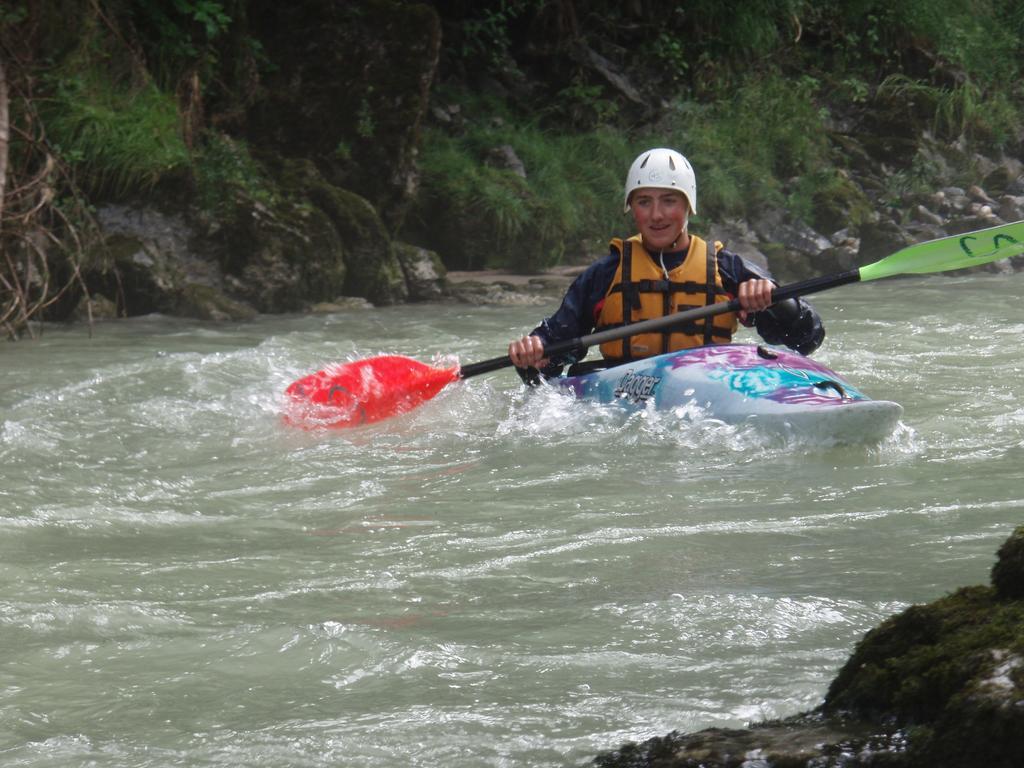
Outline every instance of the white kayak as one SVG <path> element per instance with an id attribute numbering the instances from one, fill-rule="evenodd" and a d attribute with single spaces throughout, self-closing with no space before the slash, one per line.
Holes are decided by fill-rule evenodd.
<path id="1" fill-rule="evenodd" d="M 579 399 L 602 403 L 612 403 L 629 408 L 674 411 L 695 405 L 708 417 L 735 424 L 750 424 L 764 431 L 837 442 L 878 442 L 893 432 L 903 411 L 897 402 L 871 399 L 833 371 L 807 357 L 791 351 L 757 345 L 729 344 L 684 350 L 590 372 L 549 380 L 553 385 L 571 391 Z"/>

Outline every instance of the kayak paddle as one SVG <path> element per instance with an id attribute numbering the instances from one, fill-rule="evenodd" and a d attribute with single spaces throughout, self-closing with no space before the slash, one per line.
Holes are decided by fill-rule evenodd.
<path id="1" fill-rule="evenodd" d="M 387 355 L 332 366 L 293 382 L 285 391 L 290 403 L 284 418 L 292 425 L 307 427 L 327 426 L 342 428 L 371 423 L 410 411 L 435 396 L 449 383 L 514 365 L 508 355 L 462 366 L 434 367 L 405 356 Z M 775 288 L 772 293 L 773 303 L 856 282 L 865 282 L 902 274 L 928 274 L 968 268 L 1024 254 L 1024 220 L 911 245 L 874 263 L 852 270 L 806 280 Z M 580 347 L 588 347 L 646 332 L 665 331 L 680 325 L 741 309 L 739 299 L 710 305 L 554 343 L 545 347 L 545 357 L 554 357 Z"/>

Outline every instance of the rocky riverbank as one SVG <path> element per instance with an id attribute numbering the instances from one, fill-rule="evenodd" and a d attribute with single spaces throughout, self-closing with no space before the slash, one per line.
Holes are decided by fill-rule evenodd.
<path id="1" fill-rule="evenodd" d="M 580 266 L 605 254 L 607 238 L 631 234 L 628 218 L 618 218 L 622 175 L 634 153 L 650 142 L 671 143 L 693 159 L 702 202 L 692 230 L 768 266 L 783 283 L 870 263 L 913 243 L 1024 219 L 1024 128 L 1016 93 L 980 88 L 963 65 L 984 63 L 1019 44 L 1015 32 L 993 49 L 1007 22 L 989 12 L 990 35 L 946 61 L 950 46 L 919 32 L 916 12 L 876 29 L 877 15 L 808 10 L 801 21 L 760 8 L 746 18 L 768 35 L 747 40 L 765 61 L 752 68 L 750 55 L 705 34 L 708 10 L 656 20 L 638 4 L 615 4 L 578 16 L 571 3 L 514 3 L 502 10 L 380 0 L 342 4 L 311 0 L 285 6 L 245 0 L 210 4 L 219 14 L 181 3 L 171 16 L 150 5 L 90 3 L 73 10 L 47 0 L 5 16 L 0 35 L 13 52 L 10 71 L 0 66 L 0 133 L 30 137 L 0 144 L 0 163 L 15 173 L 0 190 L 4 259 L 0 265 L 0 321 L 13 338 L 33 319 L 90 319 L 158 313 L 216 321 L 270 314 L 423 301 L 535 303 L 564 284 L 554 265 Z M 449 275 L 446 270 L 498 266 L 532 275 Z M 881 33 L 893 36 L 888 45 L 863 46 Z M 956 18 L 947 31 L 966 46 Z M 1008 272 L 1020 259 L 988 267 Z M 629 54 L 653 42 L 649 57 Z"/>
<path id="2" fill-rule="evenodd" d="M 226 267 L 232 260 L 224 251 L 222 226 L 190 216 L 188 210 L 157 204 L 135 206 L 107 205 L 97 211 L 107 244 L 82 271 L 97 290 L 81 300 L 73 315 L 79 319 L 160 312 L 209 320 L 243 319 L 261 312 L 326 312 L 381 303 L 435 301 L 508 305 L 551 304 L 553 294 L 561 293 L 586 264 L 556 267 L 537 274 L 519 274 L 505 270 L 446 271 L 441 255 L 414 245 L 390 242 L 371 207 L 350 195 L 349 219 L 362 215 L 369 231 L 348 245 L 348 250 L 375 264 L 373 278 L 357 284 L 366 289 L 347 294 L 346 267 L 340 256 L 340 232 L 307 211 L 303 219 L 287 221 L 268 209 L 254 206 L 250 217 L 243 217 L 230 239 L 235 243 L 242 238 L 251 245 L 241 274 Z M 913 200 L 907 211 L 876 213 L 856 230 L 844 228 L 827 235 L 777 212 L 768 212 L 754 220 L 729 220 L 705 225 L 707 233 L 758 264 L 767 265 L 779 281 L 788 282 L 865 265 L 915 243 L 1024 219 L 1024 165 L 1006 158 L 1001 166 L 994 165 L 989 177 L 1003 180 L 992 194 L 979 186 L 938 188 L 925 199 Z M 1008 273 L 1024 268 L 1024 256 L 987 265 L 989 271 Z M 354 227 L 357 233 L 367 232 L 367 227 Z"/>
<path id="3" fill-rule="evenodd" d="M 999 550 L 989 585 L 966 587 L 929 604 L 912 606 L 866 634 L 831 684 L 820 708 L 784 720 L 757 724 L 745 729 L 711 729 L 691 734 L 672 733 L 637 744 L 628 744 L 594 759 L 597 768 L 936 768 L 1018 768 L 1024 764 L 1024 526 L 1017 528 Z"/>

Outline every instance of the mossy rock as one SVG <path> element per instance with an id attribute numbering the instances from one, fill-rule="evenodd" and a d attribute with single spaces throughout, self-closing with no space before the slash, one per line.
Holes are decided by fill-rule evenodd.
<path id="1" fill-rule="evenodd" d="M 88 252 L 83 263 L 83 273 L 91 291 L 120 297 L 124 315 L 133 316 L 159 312 L 172 314 L 175 293 L 187 282 L 183 264 L 153 242 L 132 235 L 113 234 Z"/>
<path id="2" fill-rule="evenodd" d="M 310 303 L 330 299 L 344 292 L 347 270 L 344 245 L 330 217 L 296 190 L 283 186 L 273 200 L 260 201 L 237 190 L 233 204 L 222 209 L 225 218 L 211 222 L 209 239 L 232 290 L 261 312 L 274 313 L 304 310 Z"/>
<path id="3" fill-rule="evenodd" d="M 839 245 L 824 250 L 813 259 L 814 270 L 800 277 L 810 277 L 818 274 L 850 270 L 859 266 L 858 249 L 849 245 Z"/>
<path id="4" fill-rule="evenodd" d="M 335 290 L 331 297 L 338 295 L 363 296 L 378 306 L 404 301 L 408 294 L 405 277 L 388 233 L 372 205 L 364 197 L 332 185 L 321 179 L 310 179 L 305 191 L 309 198 L 330 220 L 341 239 L 345 253 L 346 278 L 340 290 Z"/>
<path id="5" fill-rule="evenodd" d="M 120 316 L 116 302 L 100 294 L 93 294 L 87 297 L 83 294 L 72 312 L 70 320 L 85 322 L 114 319 Z"/>
<path id="6" fill-rule="evenodd" d="M 1002 603 L 996 600 L 995 589 L 978 586 L 961 589 L 951 595 L 924 606 L 913 606 L 888 620 L 865 636 L 831 685 L 826 698 L 826 707 L 832 711 L 843 710 L 869 717 L 894 715 L 908 722 L 926 722 L 935 719 L 952 696 L 962 690 L 969 680 L 984 673 L 992 666 L 987 656 L 990 649 L 1020 646 L 1024 651 L 1024 603 Z"/>
<path id="7" fill-rule="evenodd" d="M 871 263 L 894 253 L 914 243 L 907 231 L 891 220 L 883 219 L 876 222 L 864 222 L 859 231 L 861 240 L 858 255 L 859 262 L 863 264 Z"/>
<path id="8" fill-rule="evenodd" d="M 1001 547 L 997 554 L 997 562 L 993 567 L 991 577 L 998 596 L 1002 599 L 1019 600 L 1024 599 L 1024 525 L 1017 528 Z"/>
<path id="9" fill-rule="evenodd" d="M 230 298 L 213 286 L 192 283 L 183 287 L 179 294 L 177 302 L 172 313 L 176 315 L 210 321 L 248 320 L 256 316 L 256 311 L 250 306 Z"/>
<path id="10" fill-rule="evenodd" d="M 166 314 L 204 319 L 240 319 L 253 316 L 254 308 L 226 295 L 224 275 L 214 259 L 206 258 L 210 245 L 186 213 L 187 204 L 169 195 L 153 195 L 150 199 L 129 205 L 110 204 L 99 208 L 97 216 L 105 236 L 87 251 L 81 265 L 81 273 L 90 293 L 110 297 L 116 303 L 118 314 L 133 316 L 157 312 Z M 246 245 L 245 256 L 259 250 Z M 238 216 L 245 222 L 251 217 Z"/>
<path id="11" fill-rule="evenodd" d="M 818 187 L 812 195 L 813 217 L 813 226 L 819 231 L 830 234 L 846 228 L 859 228 L 861 224 L 869 220 L 873 211 L 872 203 L 861 189 L 843 173 L 837 171 L 823 184 Z"/>
<path id="12" fill-rule="evenodd" d="M 303 217 L 287 221 L 263 215 L 253 217 L 249 225 L 250 256 L 240 274 L 242 294 L 261 311 L 270 313 L 304 310 L 310 303 L 332 298 L 343 291 L 347 273 L 342 242 L 327 216 L 314 208 L 303 210 Z"/>
<path id="13" fill-rule="evenodd" d="M 612 752 L 600 755 L 591 763 L 597 768 L 741 768 L 754 765 L 775 768 L 806 768 L 810 766 L 845 766 L 849 768 L 895 768 L 908 765 L 901 758 L 900 736 L 870 723 L 824 718 L 814 714 L 802 714 L 786 719 L 757 724 L 745 729 L 710 728 L 696 733 L 684 734 L 674 731 L 665 736 L 652 738 L 640 744 L 629 743 Z M 863 763 L 853 756 L 868 755 Z"/>
<path id="14" fill-rule="evenodd" d="M 976 765 L 1013 767 L 1024 764 L 1024 658 L 1024 601 L 1000 600 L 992 587 L 979 586 L 960 589 L 951 595 L 924 606 L 913 606 L 865 635 L 828 690 L 824 711 L 918 728 L 912 743 L 914 755 L 911 765 L 942 765 L 951 768 L 972 768 Z"/>
<path id="15" fill-rule="evenodd" d="M 930 739 L 918 738 L 913 747 L 919 758 L 914 762 L 923 766 L 943 766 L 949 768 L 1020 768 L 1024 763 L 1024 657 L 997 650 L 988 656 L 995 666 L 989 676 L 976 680 L 962 692 L 952 698 L 939 721 L 934 724 Z"/>

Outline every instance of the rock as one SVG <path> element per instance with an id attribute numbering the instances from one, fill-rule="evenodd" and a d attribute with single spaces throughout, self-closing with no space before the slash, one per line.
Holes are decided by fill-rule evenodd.
<path id="1" fill-rule="evenodd" d="M 993 193 L 997 195 L 1005 193 L 1007 188 L 1014 180 L 1017 176 L 1005 165 L 1001 165 L 985 176 L 982 183 L 986 190 L 993 190 Z"/>
<path id="2" fill-rule="evenodd" d="M 911 244 L 914 240 L 905 230 L 890 220 L 884 219 L 875 222 L 868 223 L 862 226 L 860 231 L 861 239 L 858 255 L 859 263 L 864 264 L 871 263 L 887 256 Z"/>
<path id="3" fill-rule="evenodd" d="M 1024 764 L 1024 704 L 1024 675 L 1019 674 L 1019 652 L 1011 653 L 1005 649 L 1020 649 L 1024 638 L 1024 603 L 1016 598 L 1002 598 L 995 588 L 970 586 L 925 606 L 914 606 L 884 622 L 866 635 L 830 686 L 822 713 L 879 721 L 889 719 L 902 727 L 917 726 L 913 751 L 918 755 L 914 765 L 942 765 L 951 768 L 972 768 L 976 766 L 1012 766 Z M 1021 544 L 1024 530 L 1019 528 L 1000 551 L 1000 583 L 1016 584 L 1010 591 L 1019 589 Z"/>
<path id="4" fill-rule="evenodd" d="M 992 206 L 986 204 L 974 202 L 969 205 L 965 212 L 968 217 L 972 217 L 977 220 L 987 222 L 984 226 L 995 226 L 1001 222 L 993 210 Z"/>
<path id="5" fill-rule="evenodd" d="M 998 214 L 1001 219 L 1008 222 L 1015 222 L 1024 219 L 1024 195 L 1004 195 L 998 199 Z"/>
<path id="6" fill-rule="evenodd" d="M 340 247 L 343 253 L 344 281 L 334 280 L 323 290 L 309 298 L 327 301 L 338 295 L 363 296 L 376 305 L 386 305 L 404 301 L 408 295 L 405 276 L 394 250 L 388 230 L 369 201 L 357 194 L 333 185 L 323 178 L 313 164 L 306 161 L 294 165 L 288 176 L 288 184 L 298 194 L 305 195 L 326 215 L 341 238 Z M 315 252 L 319 259 L 326 255 Z"/>
<path id="7" fill-rule="evenodd" d="M 119 316 L 116 302 L 100 294 L 94 294 L 89 297 L 82 296 L 72 313 L 72 319 L 83 322 L 114 319 Z"/>
<path id="8" fill-rule="evenodd" d="M 855 239 L 848 242 L 825 249 L 812 260 L 818 273 L 844 271 L 856 268 L 861 265 L 859 258 L 859 242 Z"/>
<path id="9" fill-rule="evenodd" d="M 999 223 L 990 212 L 986 215 L 983 214 L 979 211 L 973 214 L 966 213 L 963 215 L 950 218 L 946 223 L 945 228 L 949 234 L 960 234 L 974 231 L 993 226 Z"/>
<path id="10" fill-rule="evenodd" d="M 694 734 L 673 733 L 598 756 L 592 764 L 601 768 L 735 768 L 809 766 L 856 768 L 1017 768 L 1024 764 L 1024 525 L 1002 545 L 993 573 L 994 586 L 967 587 L 926 605 L 913 605 L 866 634 L 830 685 L 823 705 L 810 712 L 744 729 L 710 729 Z"/>
<path id="11" fill-rule="evenodd" d="M 350 275 L 347 268 L 346 251 L 339 235 L 341 230 L 323 210 L 301 198 L 289 196 L 271 209 L 257 201 L 243 199 L 239 201 L 231 218 L 224 221 L 213 240 L 225 270 L 233 279 L 232 284 L 237 293 L 261 312 L 270 313 L 300 311 L 312 302 L 326 300 L 343 292 Z"/>
<path id="12" fill-rule="evenodd" d="M 792 282 L 812 273 L 814 260 L 808 254 L 793 251 L 780 243 L 765 242 L 760 245 L 766 256 L 769 268 L 774 278 L 784 283 Z"/>
<path id="13" fill-rule="evenodd" d="M 631 83 L 627 77 L 617 66 L 585 44 L 581 37 L 572 48 L 572 56 L 578 63 L 595 71 L 616 91 L 627 100 L 631 102 L 642 110 L 650 110 L 650 104 Z"/>
<path id="14" fill-rule="evenodd" d="M 525 166 L 511 145 L 506 144 L 493 148 L 488 152 L 485 160 L 486 164 L 492 167 L 504 170 L 509 170 L 524 179 L 528 178 L 527 177 Z"/>
<path id="15" fill-rule="evenodd" d="M 915 220 L 937 226 L 942 226 L 943 222 L 943 218 L 929 210 L 924 206 L 919 204 L 913 208 L 911 215 Z"/>
<path id="16" fill-rule="evenodd" d="M 777 242 L 774 233 L 784 224 L 784 215 L 782 211 L 778 209 L 763 209 L 756 212 L 756 216 L 750 219 L 748 223 L 750 228 L 758 240 L 762 242 Z"/>
<path id="17" fill-rule="evenodd" d="M 403 243 L 395 243 L 394 247 L 397 258 L 402 268 L 408 289 L 408 296 L 411 301 L 429 301 L 441 299 L 445 292 L 446 272 L 439 256 L 435 253 L 426 249 Z"/>
<path id="18" fill-rule="evenodd" d="M 778 243 L 790 251 L 808 256 L 815 256 L 832 245 L 830 240 L 802 222 L 781 222 L 768 226 L 758 231 L 759 235 L 766 234 L 765 240 Z"/>
<path id="19" fill-rule="evenodd" d="M 980 186 L 974 185 L 967 190 L 967 195 L 971 201 L 978 203 L 989 205 L 994 205 L 995 202 Z"/>
<path id="20" fill-rule="evenodd" d="M 831 133 L 830 138 L 839 148 L 850 170 L 860 176 L 872 174 L 876 171 L 877 163 L 866 150 L 863 144 L 854 137 L 843 133 Z"/>
<path id="21" fill-rule="evenodd" d="M 466 280 L 451 285 L 450 295 L 459 302 L 477 306 L 489 305 L 506 306 L 532 306 L 551 305 L 551 298 L 528 290 L 524 291 L 520 287 L 510 283 L 494 282 L 482 282 Z"/>
<path id="22" fill-rule="evenodd" d="M 850 245 L 856 248 L 859 248 L 860 239 L 854 235 L 853 231 L 848 228 L 844 228 L 833 233 L 829 238 L 830 242 L 834 245 Z"/>
<path id="23" fill-rule="evenodd" d="M 331 301 L 325 302 L 319 302 L 310 307 L 310 311 L 315 314 L 329 314 L 346 311 L 355 310 L 366 310 L 374 308 L 373 304 L 361 297 L 354 297 L 340 296 Z"/>
<path id="24" fill-rule="evenodd" d="M 172 315 L 213 319 L 242 319 L 254 316 L 253 307 L 225 295 L 226 280 L 217 262 L 201 248 L 192 247 L 201 239 L 195 227 L 181 214 L 163 210 L 155 204 L 147 205 L 106 205 L 97 209 L 96 217 L 106 237 L 104 243 L 91 251 L 84 265 L 87 285 L 105 295 L 118 296 L 123 303 L 124 314 L 132 316 L 157 312 Z"/>
<path id="25" fill-rule="evenodd" d="M 708 234 L 711 239 L 722 242 L 724 247 L 728 250 L 738 254 L 748 261 L 758 266 L 771 269 L 766 254 L 762 252 L 758 238 L 751 228 L 743 220 L 731 219 L 711 227 Z"/>
<path id="26" fill-rule="evenodd" d="M 1017 600 L 1024 599 L 1024 525 L 1017 528 L 1006 542 L 1002 545 L 997 554 L 997 560 L 992 570 L 992 583 L 1000 599 L 1010 599 Z"/>
<path id="27" fill-rule="evenodd" d="M 940 191 L 944 198 L 945 202 L 940 211 L 946 214 L 956 213 L 965 211 L 971 201 L 966 192 L 962 188 L 956 187 L 945 187 Z"/>
<path id="28" fill-rule="evenodd" d="M 247 320 L 255 317 L 257 313 L 251 306 L 234 300 L 213 287 L 196 283 L 192 283 L 185 286 L 178 297 L 174 314 L 210 321 Z"/>
<path id="29" fill-rule="evenodd" d="M 872 208 L 872 204 L 863 190 L 851 180 L 850 175 L 843 171 L 836 171 L 826 184 L 820 184 L 812 199 L 813 210 L 811 223 L 819 230 L 829 232 L 846 227 L 858 228 L 861 224 L 870 219 Z"/>
<path id="30" fill-rule="evenodd" d="M 849 723 L 813 715 L 803 715 L 780 721 L 759 724 L 746 729 L 711 728 L 694 734 L 669 733 L 665 736 L 653 738 L 641 744 L 627 744 L 612 752 L 600 755 L 591 763 L 596 768 L 799 768 L 865 768 L 884 765 L 893 768 L 904 764 L 896 761 L 905 749 L 905 738 L 895 729 L 873 728 L 868 723 Z"/>
<path id="31" fill-rule="evenodd" d="M 906 234 L 913 243 L 920 243 L 944 237 L 948 234 L 943 227 L 927 222 L 908 222 L 903 228 Z"/>

